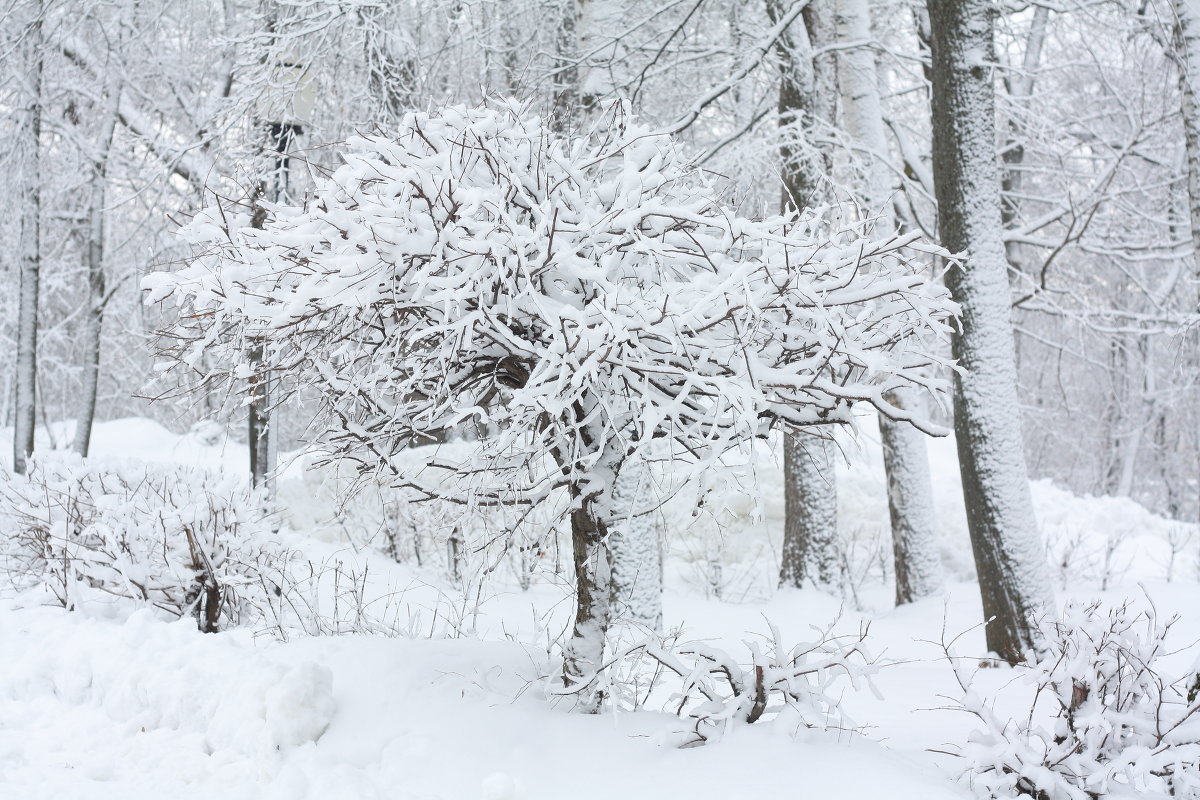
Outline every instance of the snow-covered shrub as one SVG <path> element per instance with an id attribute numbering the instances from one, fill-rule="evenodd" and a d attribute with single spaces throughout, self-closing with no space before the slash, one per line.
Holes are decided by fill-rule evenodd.
<path id="1" fill-rule="evenodd" d="M 843 711 L 839 693 L 845 689 L 874 688 L 870 680 L 879 665 L 866 648 L 866 628 L 850 635 L 833 633 L 836 621 L 824 628 L 814 628 L 818 638 L 786 648 L 777 627 L 769 623 L 769 633 L 758 640 L 745 641 L 748 658 L 741 660 L 724 650 L 704 642 L 652 636 L 620 648 L 588 686 L 574 686 L 559 694 L 590 692 L 607 697 L 619 709 L 638 709 L 660 700 L 664 709 L 688 721 L 686 728 L 676 732 L 674 743 L 682 747 L 696 746 L 721 737 L 735 726 L 785 715 L 805 728 L 852 729 L 857 726 Z"/>
<path id="2" fill-rule="evenodd" d="M 152 607 L 178 617 L 193 616 L 201 630 L 214 631 L 238 623 L 251 612 L 253 598 L 265 591 L 254 563 L 265 554 L 251 543 L 259 515 L 242 481 L 196 468 L 128 462 L 99 462 L 60 452 L 35 456 L 26 476 L 10 475 L 0 489 L 0 527 L 4 532 L 4 569 L 19 587 L 41 586 L 68 610 L 101 598 L 124 600 L 136 607 Z"/>
<path id="3" fill-rule="evenodd" d="M 964 776 L 982 798 L 1032 797 L 1038 800 L 1088 800 L 1123 796 L 1200 798 L 1200 721 L 1195 672 L 1169 675 L 1162 660 L 1171 654 L 1166 641 L 1175 618 L 1161 624 L 1153 607 L 1138 613 L 1128 603 L 1107 610 L 1098 603 L 1068 605 L 1061 618 L 1042 623 L 1047 651 L 1037 662 L 1024 670 L 1033 692 L 1028 709 L 1011 718 L 997 711 L 991 700 L 975 691 L 963 660 L 950 657 L 963 694 L 959 704 L 983 724 L 960 753 L 968 765 Z"/>
<path id="4" fill-rule="evenodd" d="M 239 207 L 208 208 L 185 229 L 197 256 L 180 271 L 146 276 L 149 303 L 174 298 L 191 324 L 168 333 L 170 362 L 187 371 L 207 362 L 206 374 L 240 386 L 257 371 L 277 377 L 284 392 L 303 385 L 319 396 L 318 429 L 325 453 L 414 491 L 470 506 L 532 507 L 570 497 L 578 612 L 566 659 L 566 682 L 574 682 L 600 665 L 616 575 L 611 542 L 646 541 L 636 533 L 655 497 L 643 498 L 645 463 L 667 458 L 676 472 L 705 487 L 720 456 L 776 429 L 849 422 L 856 402 L 932 431 L 923 419 L 887 400 L 901 386 L 940 392 L 946 383 L 929 368 L 946 363 L 944 348 L 957 307 L 924 267 L 924 256 L 943 252 L 914 234 L 868 238 L 864 223 L 835 230 L 821 210 L 751 219 L 737 214 L 671 136 L 653 131 L 616 104 L 584 136 L 561 136 L 515 101 L 492 100 L 477 108 L 455 107 L 404 116 L 396 135 L 353 138 L 339 168 L 319 180 L 304 205 L 272 207 L 259 225 Z M 410 468 L 398 458 L 408 447 L 445 440 L 452 430 L 471 433 L 470 445 Z"/>

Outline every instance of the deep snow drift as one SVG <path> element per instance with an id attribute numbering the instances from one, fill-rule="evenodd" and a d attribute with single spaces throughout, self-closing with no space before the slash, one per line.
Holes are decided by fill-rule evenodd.
<path id="1" fill-rule="evenodd" d="M 963 764 L 938 750 L 966 741 L 974 721 L 964 713 L 940 710 L 957 688 L 937 642 L 965 632 L 954 648 L 963 655 L 983 652 L 980 612 L 950 441 L 930 442 L 942 554 L 951 580 L 945 596 L 893 610 L 890 584 L 873 553 L 888 522 L 882 469 L 872 427 L 842 441 L 850 466 L 841 467 L 841 513 L 856 588 L 838 625 L 850 631 L 870 621 L 869 648 L 888 665 L 873 678 L 879 693 L 846 690 L 842 702 L 861 732 L 805 730 L 785 717 L 735 730 L 716 744 L 680 750 L 663 743 L 677 720 L 657 710 L 579 717 L 546 696 L 542 678 L 552 670 L 545 643 L 562 629 L 570 612 L 568 589 L 541 570 L 524 592 L 504 569 L 466 599 L 446 574 L 444 552 L 427 553 L 423 565 L 397 564 L 346 531 L 370 516 L 327 504 L 316 478 L 297 463 L 287 469 L 280 488 L 287 524 L 281 540 L 315 563 L 326 581 L 349 579 L 359 590 L 373 624 L 344 627 L 397 635 L 279 636 L 266 629 L 199 635 L 191 621 L 166 622 L 148 610 L 128 615 L 98 606 L 71 613 L 40 604 L 38 597 L 0 589 L 0 798 L 343 798 L 391 800 L 669 798 L 747 798 L 788 793 L 806 797 L 967 798 L 971 789 L 954 781 Z M 732 476 L 717 522 L 669 510 L 663 517 L 669 542 L 665 622 L 739 654 L 774 622 L 789 643 L 836 618 L 843 600 L 811 591 L 776 593 L 772 588 L 782 511 L 778 476 L 767 461 L 753 478 L 762 497 L 760 519 Z M 1062 599 L 1152 597 L 1161 615 L 1186 614 L 1172 635 L 1179 649 L 1200 639 L 1200 621 L 1187 614 L 1198 603 L 1194 529 L 1156 517 L 1129 500 L 1078 497 L 1039 480 L 1032 487 Z M 121 420 L 96 426 L 94 453 L 244 471 L 245 451 L 209 430 L 178 436 L 146 420 Z M 1018 712 L 1028 687 L 1012 669 L 979 670 L 978 690 L 997 695 L 997 709 Z M 325 607 L 331 618 L 353 612 Z"/>

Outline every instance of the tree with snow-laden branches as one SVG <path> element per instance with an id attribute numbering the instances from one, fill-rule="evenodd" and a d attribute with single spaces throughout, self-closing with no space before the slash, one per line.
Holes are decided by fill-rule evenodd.
<path id="1" fill-rule="evenodd" d="M 405 115 L 394 138 L 367 136 L 350 140 L 341 166 L 319 181 L 303 206 L 269 205 L 267 219 L 257 228 L 245 208 L 213 208 L 197 216 L 184 232 L 198 250 L 186 268 L 145 278 L 150 303 L 174 297 L 189 318 L 170 351 L 181 367 L 220 363 L 218 378 L 248 378 L 251 346 L 263 346 L 255 368 L 320 395 L 320 444 L 326 453 L 430 497 L 472 504 L 532 505 L 567 499 L 577 584 L 577 612 L 563 667 L 568 689 L 583 687 L 601 663 L 611 606 L 608 538 L 658 500 L 655 478 L 665 462 L 679 479 L 699 487 L 719 456 L 771 431 L 851 421 L 851 405 L 864 401 L 890 417 L 931 431 L 931 426 L 885 398 L 906 386 L 941 392 L 936 370 L 956 307 L 914 258 L 938 250 L 913 235 L 867 240 L 857 228 L 830 233 L 819 212 L 747 219 L 726 208 L 670 137 L 644 128 L 617 103 L 583 137 L 558 135 L 515 102 Z M 474 434 L 435 449 L 416 472 L 400 452 L 458 430 Z M 580 706 L 593 711 L 601 699 L 581 689 Z"/>

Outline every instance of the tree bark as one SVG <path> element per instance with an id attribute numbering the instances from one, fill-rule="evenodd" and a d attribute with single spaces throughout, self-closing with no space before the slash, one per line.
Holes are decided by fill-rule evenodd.
<path id="1" fill-rule="evenodd" d="M 94 161 L 89 206 L 89 225 L 86 254 L 86 262 L 88 277 L 88 292 L 84 331 L 84 360 L 81 391 L 81 403 L 77 418 L 73 448 L 84 457 L 88 456 L 95 413 L 101 362 L 101 339 L 105 306 L 107 299 L 104 266 L 104 251 L 106 228 L 106 193 L 107 167 L 119 113 L 120 87 L 112 80 L 109 89 L 109 107 L 102 122 L 97 156 Z"/>
<path id="2" fill-rule="evenodd" d="M 608 545 L 608 532 L 592 501 L 581 497 L 581 488 L 575 485 L 570 492 L 577 505 L 570 516 L 576 586 L 576 613 L 570 639 L 564 649 L 564 683 L 567 690 L 578 689 L 576 710 L 588 713 L 597 713 L 604 699 L 599 692 L 582 687 L 593 679 L 603 662 L 605 640 L 611 617 L 611 555 Z"/>
<path id="3" fill-rule="evenodd" d="M 1200 281 L 1200 96 L 1200 0 L 1175 0 L 1175 9 L 1177 17 L 1177 39 L 1182 118 L 1187 167 L 1188 210 L 1193 248 L 1193 275 Z"/>
<path id="4" fill-rule="evenodd" d="M 828 152 L 816 142 L 821 127 L 831 124 L 836 110 L 836 66 L 832 53 L 817 54 L 814 49 L 832 43 L 834 34 L 833 8 L 830 0 L 812 0 L 800 15 L 804 25 L 792 24 L 776 46 L 780 62 L 779 116 L 781 125 L 789 128 L 780 147 L 783 188 L 781 206 L 801 208 L 819 199 L 829 170 Z M 785 519 L 779 585 L 786 587 L 815 586 L 835 590 L 839 584 L 836 476 L 833 470 L 835 445 L 825 432 L 785 432 L 784 451 Z M 767 14 L 774 25 L 789 11 L 784 0 L 767 0 Z"/>
<path id="5" fill-rule="evenodd" d="M 828 438 L 818 438 L 819 433 L 788 435 L 784 441 L 784 467 L 785 519 L 784 538 L 781 555 L 780 586 L 792 588 L 811 587 L 836 593 L 840 585 L 841 571 L 837 521 L 837 492 L 834 461 L 836 445 Z"/>
<path id="6" fill-rule="evenodd" d="M 610 500 L 611 508 L 604 509 L 611 565 L 611 617 L 632 622 L 661 633 L 663 624 L 661 544 L 653 516 L 646 513 L 650 476 L 645 462 L 639 457 L 625 458 L 616 472 Z M 570 110 L 577 124 L 585 129 L 599 118 L 604 101 L 620 98 L 624 76 L 621 44 L 612 38 L 628 18 L 626 0 L 576 0 L 574 32 L 578 40 L 576 50 L 579 65 L 573 76 L 578 83 L 573 92 L 579 107 Z"/>
<path id="7" fill-rule="evenodd" d="M 26 150 L 21 198 L 21 227 L 19 261 L 20 278 L 17 344 L 13 463 L 15 472 L 24 473 L 27 467 L 27 458 L 33 453 L 36 416 L 37 344 L 40 267 L 41 155 L 40 148 L 42 101 L 42 2 L 36 2 L 31 5 L 34 16 L 25 33 L 24 49 L 27 67 L 25 94 L 26 105 L 23 110 L 20 135 L 21 146 Z"/>
<path id="8" fill-rule="evenodd" d="M 1000 185 L 996 151 L 994 76 L 994 5 L 986 0 L 927 0 L 932 34 L 932 106 L 933 166 L 942 246 L 967 257 L 963 266 L 949 271 L 945 282 L 962 309 L 961 328 L 954 338 L 954 354 L 964 372 L 954 375 L 955 428 L 966 511 L 983 602 L 988 648 L 1013 664 L 1042 646 L 1035 621 L 1039 615 L 1054 610 L 1048 570 L 1033 508 L 1022 447 L 1007 270 L 1000 214 Z"/>
<path id="9" fill-rule="evenodd" d="M 941 591 L 943 583 L 937 540 L 933 495 L 924 435 L 913 426 L 894 421 L 880 413 L 879 420 L 892 532 L 897 606 Z M 888 160 L 888 148 L 879 89 L 880 81 L 874 54 L 866 44 L 873 40 L 868 0 L 839 0 L 837 12 L 838 38 L 844 49 L 839 50 L 838 75 L 845 127 L 864 166 L 862 187 L 858 194 L 866 210 L 887 233 L 897 227 L 891 204 L 895 188 Z M 898 393 L 888 399 L 894 404 L 905 408 L 904 399 Z"/>
<path id="10" fill-rule="evenodd" d="M 1181 92 L 1181 103 L 1187 172 L 1188 206 L 1191 238 L 1193 246 L 1193 278 L 1200 286 L 1200 96 L 1200 0 L 1175 0 L 1175 9 L 1177 21 L 1177 54 Z M 1200 297 L 1194 307 L 1200 313 Z M 1200 501 L 1196 508 L 1200 515 Z"/>

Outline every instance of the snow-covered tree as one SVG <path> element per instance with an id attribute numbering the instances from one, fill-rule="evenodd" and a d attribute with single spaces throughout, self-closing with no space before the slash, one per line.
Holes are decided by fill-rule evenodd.
<path id="1" fill-rule="evenodd" d="M 615 105 L 585 138 L 560 138 L 515 103 L 405 115 L 397 140 L 373 136 L 352 139 L 342 167 L 323 179 L 303 206 L 275 206 L 260 229 L 238 208 L 211 209 L 195 218 L 187 234 L 201 250 L 189 267 L 145 279 L 151 302 L 175 296 L 203 326 L 200 338 L 181 341 L 175 355 L 183 365 L 218 356 L 229 378 L 247 377 L 249 345 L 263 342 L 261 369 L 320 392 L 325 451 L 426 495 L 464 503 L 525 505 L 568 500 L 577 584 L 577 614 L 564 659 L 567 685 L 580 684 L 600 665 L 610 613 L 608 536 L 634 512 L 620 502 L 630 478 L 625 465 L 665 460 L 679 479 L 703 482 L 719 455 L 773 429 L 847 422 L 854 402 L 863 401 L 898 419 L 929 427 L 884 398 L 899 387 L 941 388 L 929 375 L 955 305 L 908 260 L 911 253 L 931 250 L 914 235 L 869 242 L 854 230 L 825 234 L 820 216 L 789 214 L 749 220 L 724 208 L 668 135 L 654 135 Z M 396 454 L 442 431 L 464 426 L 479 431 L 476 440 L 440 449 L 414 474 Z"/>
<path id="2" fill-rule="evenodd" d="M 884 124 L 879 75 L 873 50 L 870 4 L 865 0 L 837 0 L 838 39 L 845 46 L 838 53 L 838 79 L 844 126 L 858 163 L 862 165 L 857 194 L 867 215 L 886 231 L 897 225 L 892 208 L 896 187 Z M 938 592 L 943 584 L 938 550 L 931 476 L 923 434 L 911 426 L 895 422 L 880 414 L 879 422 L 887 485 L 893 545 L 897 605 Z M 888 398 L 895 404 L 904 405 L 903 397 Z"/>
<path id="3" fill-rule="evenodd" d="M 836 112 L 836 73 L 832 53 L 823 49 L 834 40 L 833 0 L 805 4 L 798 18 L 785 28 L 776 45 L 780 71 L 778 108 L 783 135 L 780 150 L 783 208 L 795 208 L 820 205 L 829 177 L 828 149 L 818 143 L 833 123 Z M 784 436 L 785 521 L 780 563 L 780 585 L 787 587 L 815 586 L 836 591 L 840 573 L 835 462 L 837 448 L 831 436 L 808 430 Z M 766 10 L 771 21 L 783 25 L 796 4 L 769 0 Z"/>
<path id="4" fill-rule="evenodd" d="M 44 8 L 40 0 L 17 9 L 27 16 L 14 21 L 21 31 L 14 49 L 19 56 L 18 91 L 15 100 L 20 120 L 17 146 L 20 206 L 19 267 L 19 305 L 17 329 L 13 462 L 16 472 L 25 472 L 26 460 L 33 452 L 36 411 L 36 394 L 39 287 L 41 275 L 42 152 L 41 137 L 43 105 L 43 22 Z"/>
<path id="5" fill-rule="evenodd" d="M 928 0 L 932 42 L 933 175 L 936 186 L 940 240 L 949 251 L 966 254 L 964 266 L 947 271 L 946 283 L 963 309 L 961 328 L 954 337 L 954 353 L 964 371 L 955 375 L 955 430 L 968 523 L 982 597 L 989 649 L 1014 664 L 1038 647 L 1037 617 L 1052 609 L 1053 599 L 1044 550 L 1036 523 L 1022 447 L 1007 270 L 1000 214 L 1000 184 L 995 150 L 993 46 L 995 6 L 983 0 Z"/>

